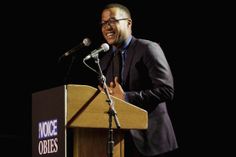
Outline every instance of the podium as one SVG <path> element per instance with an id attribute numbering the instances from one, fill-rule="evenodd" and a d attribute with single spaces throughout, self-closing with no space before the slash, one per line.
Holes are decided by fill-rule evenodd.
<path id="1" fill-rule="evenodd" d="M 107 157 L 107 150 L 109 118 L 108 112 L 109 108 L 109 104 L 106 102 L 107 98 L 104 93 L 93 87 L 86 85 L 68 84 L 37 92 L 32 94 L 32 157 L 95 157 Z M 130 129 L 147 129 L 148 116 L 146 111 L 122 100 L 115 97 L 111 96 L 114 103 L 114 107 L 117 113 L 117 116 L 120 123 L 120 129 L 117 129 L 114 118 L 113 117 L 112 124 L 114 139 L 114 149 L 113 157 L 124 157 L 124 133 Z"/>

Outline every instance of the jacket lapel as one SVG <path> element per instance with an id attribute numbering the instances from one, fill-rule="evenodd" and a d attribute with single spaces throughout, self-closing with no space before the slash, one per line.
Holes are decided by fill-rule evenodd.
<path id="1" fill-rule="evenodd" d="M 128 53 L 127 54 L 125 61 L 124 75 L 124 79 L 125 83 L 127 81 L 127 77 L 130 70 L 131 64 L 134 56 L 135 50 L 135 43 L 136 39 L 133 37 L 129 46 L 127 50 Z"/>

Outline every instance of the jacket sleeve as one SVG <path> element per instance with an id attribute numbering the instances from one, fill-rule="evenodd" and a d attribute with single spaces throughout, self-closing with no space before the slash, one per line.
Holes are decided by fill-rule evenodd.
<path id="1" fill-rule="evenodd" d="M 155 108 L 159 103 L 172 100 L 174 95 L 174 89 L 173 78 L 170 67 L 164 54 L 160 46 L 156 43 L 150 43 L 148 44 L 147 44 L 144 52 L 146 52 L 142 54 L 142 60 L 143 64 L 146 68 L 145 67 L 146 70 L 150 81 L 148 89 L 143 89 L 132 91 L 127 91 L 125 94 L 126 100 L 131 103 L 140 107 L 147 110 L 151 108 Z M 143 80 L 139 80 L 141 84 L 141 82 Z"/>

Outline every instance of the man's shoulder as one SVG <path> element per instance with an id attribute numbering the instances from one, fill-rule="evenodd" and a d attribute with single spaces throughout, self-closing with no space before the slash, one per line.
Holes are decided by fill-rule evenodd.
<path id="1" fill-rule="evenodd" d="M 159 47 L 160 45 L 156 42 L 148 39 L 140 38 L 134 38 L 134 42 L 137 48 L 138 47 L 147 47 L 152 46 L 150 47 L 154 46 L 155 47 Z"/>
<path id="2" fill-rule="evenodd" d="M 156 42 L 148 39 L 140 38 L 135 38 L 135 42 L 136 40 L 137 44 L 145 45 L 149 45 L 152 44 L 150 45 L 154 44 L 157 45 L 155 44 L 159 44 Z"/>

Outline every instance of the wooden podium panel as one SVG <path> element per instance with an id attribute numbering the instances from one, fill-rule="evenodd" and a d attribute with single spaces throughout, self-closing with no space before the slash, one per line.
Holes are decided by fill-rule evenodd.
<path id="1" fill-rule="evenodd" d="M 77 128 L 73 130 L 75 131 L 74 138 L 74 153 L 73 151 L 74 156 L 72 157 L 92 157 L 96 156 L 103 157 L 107 157 L 107 150 L 108 134 L 108 130 L 106 129 L 100 129 L 94 128 L 96 129 L 90 128 Z M 117 132 L 117 131 L 118 130 L 114 131 L 114 145 L 113 156 L 116 157 L 124 157 L 124 131 Z M 76 148 L 80 148 L 81 149 L 76 149 Z"/>
<path id="2" fill-rule="evenodd" d="M 85 85 L 67 85 L 67 118 L 70 127 L 75 127 L 98 128 L 108 128 L 108 116 L 107 111 L 109 110 L 109 106 L 106 101 L 107 99 L 106 95 L 95 88 Z M 111 96 L 114 102 L 114 107 L 117 113 L 118 118 L 122 129 L 147 129 L 147 112 L 144 110 L 122 100 L 115 97 Z M 113 128 L 116 128 L 115 123 L 113 118 L 113 125 L 112 123 Z M 69 123 L 72 118 L 73 122 Z"/>

